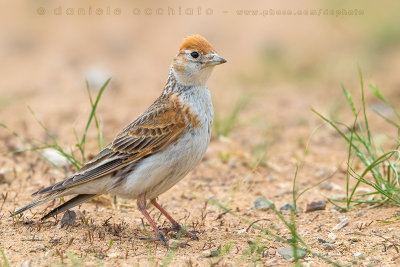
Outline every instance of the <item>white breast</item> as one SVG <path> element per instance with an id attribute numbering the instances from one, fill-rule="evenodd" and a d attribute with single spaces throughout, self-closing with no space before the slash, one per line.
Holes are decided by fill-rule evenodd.
<path id="1" fill-rule="evenodd" d="M 213 108 L 210 93 L 206 86 L 194 87 L 184 92 L 179 96 L 181 102 L 189 106 L 192 112 L 197 116 L 201 126 L 194 128 L 190 128 L 180 136 L 178 140 L 163 150 L 145 159 L 136 167 L 134 171 L 127 176 L 124 183 L 122 183 L 117 187 L 111 190 L 111 193 L 119 195 L 125 198 L 136 198 L 141 194 L 146 193 L 146 198 L 150 199 L 154 198 L 168 190 L 185 176 L 189 172 L 195 168 L 201 160 L 206 151 L 210 141 L 213 116 Z"/>

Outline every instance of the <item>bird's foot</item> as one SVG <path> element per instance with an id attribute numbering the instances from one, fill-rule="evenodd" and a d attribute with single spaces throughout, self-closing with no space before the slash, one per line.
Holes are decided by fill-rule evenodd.
<path id="1" fill-rule="evenodd" d="M 157 232 L 155 236 L 153 237 L 143 237 L 139 238 L 142 240 L 151 241 L 149 242 L 161 241 L 163 245 L 167 246 L 168 245 L 166 237 L 160 232 Z"/>
<path id="2" fill-rule="evenodd" d="M 179 224 L 173 224 L 171 228 L 170 227 L 171 231 L 174 231 L 178 233 L 182 233 L 186 236 L 194 240 L 198 241 L 199 239 L 197 235 L 196 234 L 197 231 L 188 231 Z"/>

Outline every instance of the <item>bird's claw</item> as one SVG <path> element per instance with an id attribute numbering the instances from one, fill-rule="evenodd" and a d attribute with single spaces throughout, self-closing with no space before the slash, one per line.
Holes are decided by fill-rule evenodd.
<path id="1" fill-rule="evenodd" d="M 161 241 L 163 245 L 167 246 L 167 240 L 165 236 L 160 232 L 157 232 L 155 236 L 153 237 L 142 237 L 139 239 L 148 241 L 152 242 L 157 241 Z"/>
<path id="2" fill-rule="evenodd" d="M 171 229 L 172 231 L 181 232 L 186 236 L 194 240 L 198 241 L 199 239 L 197 235 L 196 236 L 195 231 L 188 231 L 185 229 L 179 224 L 173 224 Z"/>

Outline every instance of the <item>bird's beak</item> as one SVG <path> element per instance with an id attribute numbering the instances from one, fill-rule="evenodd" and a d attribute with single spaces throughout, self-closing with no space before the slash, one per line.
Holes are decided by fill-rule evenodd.
<path id="1" fill-rule="evenodd" d="M 218 55 L 219 54 L 212 54 L 212 55 L 208 61 L 207 60 L 207 65 L 213 65 L 211 66 L 222 64 L 227 62 L 227 60 L 226 60 Z"/>

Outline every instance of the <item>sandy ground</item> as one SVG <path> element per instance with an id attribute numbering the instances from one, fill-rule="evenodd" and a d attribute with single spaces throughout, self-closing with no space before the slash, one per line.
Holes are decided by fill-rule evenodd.
<path id="1" fill-rule="evenodd" d="M 151 227 L 143 219 L 134 201 L 107 196 L 85 203 L 75 210 L 79 216 L 73 226 L 60 227 L 61 216 L 40 222 L 41 215 L 58 204 L 60 199 L 24 213 L 18 220 L 8 217 L 11 211 L 32 201 L 31 193 L 65 177 L 35 152 L 12 154 L 6 153 L 27 147 L 8 131 L 0 128 L 0 179 L 0 244 L 11 266 L 51 266 L 55 265 L 114 266 L 150 266 L 170 263 L 174 266 L 231 266 L 235 265 L 286 266 L 293 264 L 276 251 L 288 245 L 261 232 L 246 222 L 254 222 L 286 239 L 291 238 L 290 232 L 272 211 L 255 209 L 256 197 L 265 196 L 279 208 L 292 202 L 293 179 L 297 165 L 301 165 L 297 178 L 299 190 L 313 187 L 298 199 L 297 230 L 310 248 L 334 261 L 355 266 L 395 266 L 400 264 L 399 248 L 400 244 L 399 208 L 392 205 L 359 205 L 344 214 L 329 203 L 323 211 L 306 212 L 306 203 L 333 198 L 343 198 L 345 191 L 347 148 L 342 138 L 310 111 L 312 107 L 324 114 L 351 125 L 353 119 L 340 89 L 340 81 L 359 99 L 359 84 L 356 65 L 358 60 L 364 71 L 366 83 L 375 81 L 395 104 L 400 99 L 398 74 L 400 58 L 397 39 L 375 44 L 372 38 L 382 38 L 377 32 L 381 24 L 391 25 L 390 19 L 378 23 L 373 18 L 382 16 L 381 7 L 358 4 L 368 13 L 363 18 L 259 18 L 216 15 L 212 17 L 130 17 L 126 18 L 52 17 L 50 12 L 60 4 L 66 10 L 67 5 L 59 2 L 46 7 L 47 15 L 37 17 L 35 12 L 39 6 L 17 6 L 3 14 L 1 76 L 0 121 L 30 140 L 50 140 L 26 108 L 30 107 L 65 149 L 74 148 L 74 129 L 81 135 L 90 111 L 84 80 L 88 73 L 96 73 L 90 80 L 93 88 L 97 88 L 109 73 L 113 78 L 100 103 L 98 113 L 104 126 L 105 143 L 109 142 L 119 130 L 144 110 L 160 93 L 168 71 L 168 66 L 183 36 L 194 32 L 204 34 L 228 63 L 215 69 L 209 83 L 217 116 L 224 118 L 230 114 L 238 100 L 245 98 L 247 103 L 241 111 L 234 127 L 226 138 L 214 134 L 207 153 L 199 166 L 170 191 L 160 196 L 159 202 L 189 230 L 198 231 L 199 242 L 182 236 L 178 242 L 183 245 L 175 250 L 140 238 L 152 236 Z M 384 145 L 398 134 L 369 109 L 370 125 Z M 96 131 L 92 127 L 88 133 L 87 151 L 91 156 L 97 154 Z M 322 260 L 308 253 L 301 261 L 304 266 L 326 266 Z M 240 6 L 205 2 L 204 7 L 211 6 L 215 12 L 227 9 L 233 11 Z M 152 216 L 160 226 L 168 227 L 168 223 L 154 208 L 150 208 Z M 205 199 L 214 199 L 228 208 L 228 214 Z M 368 91 L 367 106 L 381 105 Z M 294 7 L 319 6 L 316 2 L 308 1 Z M 349 222 L 342 229 L 333 229 L 344 218 Z M 372 192 L 367 186 L 360 186 L 358 194 Z M 168 232 L 168 239 L 177 239 L 173 232 Z M 285 218 L 290 219 L 289 211 L 281 211 Z M 265 8 L 260 0 L 252 5 Z M 324 179 L 329 179 L 320 185 L 311 187 Z M 370 27 L 363 26 L 363 22 L 372 22 Z M 6 24 L 15 22 L 11 31 Z M 263 30 L 261 35 L 250 30 Z M 137 7 L 146 8 L 141 2 Z M 185 4 L 176 2 L 175 7 Z M 73 172 L 70 166 L 65 171 Z M 289 5 L 274 8 L 293 7 Z"/>

